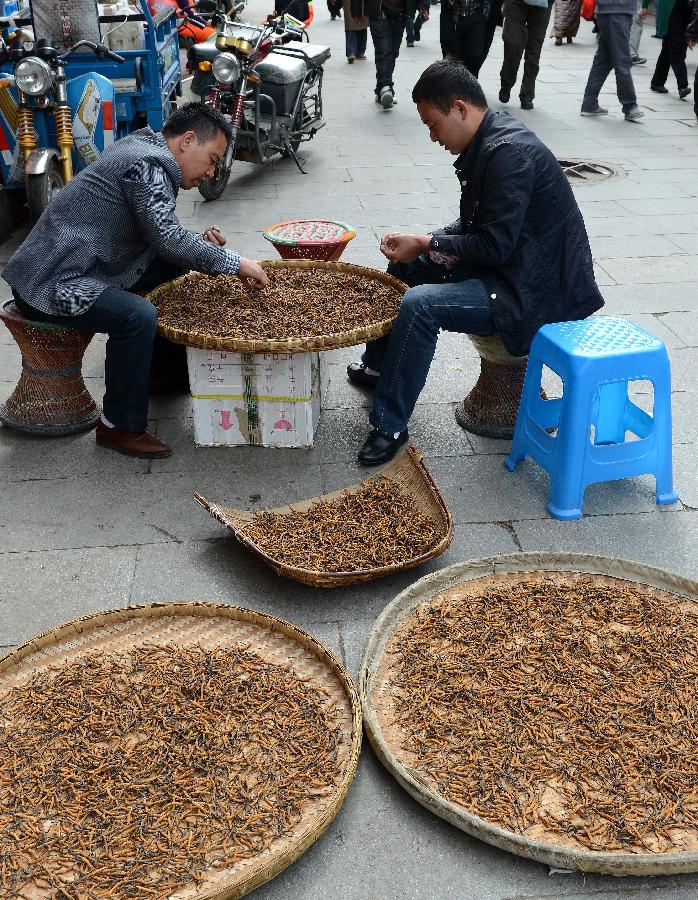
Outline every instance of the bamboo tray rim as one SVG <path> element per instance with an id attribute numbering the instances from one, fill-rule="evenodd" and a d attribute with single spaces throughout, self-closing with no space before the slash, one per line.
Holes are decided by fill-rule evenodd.
<path id="1" fill-rule="evenodd" d="M 443 534 L 433 547 L 419 555 L 387 566 L 336 572 L 287 565 L 264 551 L 244 534 L 244 525 L 238 526 L 232 524 L 226 516 L 226 509 L 246 524 L 255 518 L 256 512 L 234 509 L 213 503 L 197 492 L 193 492 L 194 499 L 215 518 L 227 527 L 241 544 L 260 557 L 281 575 L 299 580 L 303 577 L 321 576 L 329 587 L 333 580 L 337 585 L 350 583 L 347 579 L 371 580 L 421 565 L 444 552 L 452 541 L 454 532 L 452 514 L 430 472 L 424 463 L 422 454 L 412 445 L 408 443 L 399 455 L 383 468 L 349 487 L 265 511 L 273 514 L 288 515 L 298 512 L 304 512 L 313 504 L 321 500 L 332 500 L 355 492 L 365 483 L 387 477 L 399 467 L 410 466 L 421 475 L 442 515 Z"/>
<path id="2" fill-rule="evenodd" d="M 320 335 L 298 336 L 280 339 L 223 337 L 204 332 L 181 329 L 161 323 L 158 318 L 157 329 L 160 334 L 173 342 L 194 348 L 253 353 L 299 353 L 342 348 L 359 344 L 382 337 L 389 332 L 395 319 L 394 315 L 349 330 Z M 278 260 L 260 260 L 259 265 L 266 269 L 280 269 L 287 268 L 310 269 L 317 268 L 360 275 L 387 285 L 402 294 L 408 289 L 407 285 L 393 276 L 374 268 L 335 261 L 282 259 Z M 192 276 L 209 277 L 201 273 L 191 272 L 158 286 L 146 295 L 157 306 L 158 297 L 172 286 Z"/>
<path id="3" fill-rule="evenodd" d="M 316 656 L 339 682 L 351 709 L 351 740 L 347 747 L 345 769 L 330 802 L 312 825 L 299 832 L 298 839 L 281 852 L 272 853 L 256 863 L 252 862 L 241 876 L 228 876 L 220 882 L 195 893 L 196 900 L 230 900 L 241 897 L 273 878 L 295 861 L 324 833 L 341 809 L 357 770 L 362 744 L 362 712 L 357 690 L 345 667 L 325 645 L 309 632 L 281 618 L 244 607 L 201 601 L 173 601 L 156 602 L 92 613 L 39 633 L 0 657 L 0 686 L 4 675 L 19 663 L 29 661 L 32 655 L 76 636 L 98 631 L 102 627 L 122 624 L 133 619 L 163 619 L 177 617 L 221 618 L 254 625 L 274 633 L 280 633 Z"/>
<path id="4" fill-rule="evenodd" d="M 372 698 L 372 680 L 378 670 L 387 642 L 399 624 L 421 604 L 440 592 L 462 582 L 498 574 L 525 574 L 549 571 L 608 576 L 661 589 L 678 596 L 698 601 L 698 582 L 660 568 L 615 557 L 561 552 L 530 552 L 506 554 L 458 563 L 421 578 L 395 597 L 377 618 L 368 638 L 359 675 L 359 687 L 366 733 L 373 748 L 382 763 L 401 785 L 424 807 L 472 836 L 506 851 L 546 864 L 555 869 L 574 870 L 619 876 L 677 874 L 698 871 L 698 850 L 667 853 L 617 853 L 576 849 L 552 843 L 534 840 L 489 822 L 447 799 L 428 784 L 417 771 L 401 762 L 383 735 Z"/>

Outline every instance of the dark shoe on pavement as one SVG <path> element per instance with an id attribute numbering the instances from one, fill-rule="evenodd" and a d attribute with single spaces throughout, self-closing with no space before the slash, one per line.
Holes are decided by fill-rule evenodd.
<path id="1" fill-rule="evenodd" d="M 652 91 L 658 93 L 663 94 L 668 93 L 668 89 L 663 85 L 659 85 L 651 84 L 650 87 Z"/>
<path id="2" fill-rule="evenodd" d="M 408 432 L 406 428 L 395 438 L 378 430 L 372 431 L 358 454 L 358 461 L 364 465 L 377 465 L 388 462 L 394 457 L 401 446 L 408 441 Z"/>
<path id="3" fill-rule="evenodd" d="M 534 109 L 534 105 L 532 100 L 528 99 L 521 98 L 520 105 L 523 110 L 530 110 Z"/>
<path id="4" fill-rule="evenodd" d="M 377 387 L 379 379 L 378 375 L 371 374 L 366 372 L 366 366 L 361 362 L 349 364 L 347 368 L 347 373 L 349 380 L 355 384 L 372 389 Z"/>
<path id="5" fill-rule="evenodd" d="M 394 94 L 391 88 L 387 85 L 381 88 L 379 96 L 379 101 L 384 109 L 390 109 L 394 104 Z"/>
<path id="6" fill-rule="evenodd" d="M 499 92 L 499 101 L 502 103 L 508 103 L 510 98 L 510 89 L 502 87 Z"/>
<path id="7" fill-rule="evenodd" d="M 594 109 L 587 109 L 589 110 L 582 109 L 580 114 L 583 116 L 600 116 L 608 114 L 608 109 L 598 106 Z"/>
<path id="8" fill-rule="evenodd" d="M 151 459 L 169 457 L 172 453 L 170 446 L 159 440 L 147 431 L 135 433 L 125 431 L 116 427 L 110 428 L 100 421 L 96 425 L 96 442 L 101 445 L 107 447 L 127 456 Z"/>
<path id="9" fill-rule="evenodd" d="M 347 57 L 347 61 L 349 64 L 353 64 L 355 60 L 356 57 L 353 55 L 348 55 Z"/>
<path id="10" fill-rule="evenodd" d="M 678 94 L 679 94 L 679 98 L 683 100 L 684 99 L 691 93 L 691 88 L 687 86 L 684 87 L 679 89 Z"/>
<path id="11" fill-rule="evenodd" d="M 631 65 L 636 66 L 643 65 L 647 63 L 647 59 L 639 56 L 631 56 Z"/>
<path id="12" fill-rule="evenodd" d="M 411 48 L 415 47 L 414 46 L 414 42 L 407 41 L 406 43 L 406 47 Z"/>
<path id="13" fill-rule="evenodd" d="M 644 112 L 635 106 L 630 109 L 624 114 L 625 120 L 633 122 L 638 120 L 644 116 Z"/>

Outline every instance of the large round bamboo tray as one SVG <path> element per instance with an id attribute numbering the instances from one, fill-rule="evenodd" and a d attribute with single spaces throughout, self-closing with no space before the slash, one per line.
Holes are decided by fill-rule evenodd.
<path id="1" fill-rule="evenodd" d="M 344 572 L 320 571 L 289 566 L 281 559 L 272 557 L 245 535 L 244 527 L 254 519 L 255 513 L 218 505 L 195 492 L 193 496 L 213 517 L 229 528 L 238 541 L 258 556 L 278 574 L 317 587 L 333 587 L 364 582 L 382 577 L 423 564 L 444 552 L 451 543 L 453 536 L 453 523 L 451 513 L 421 455 L 414 447 L 408 444 L 398 456 L 380 471 L 349 488 L 275 509 L 269 512 L 285 515 L 306 511 L 319 500 L 330 500 L 358 490 L 361 484 L 383 477 L 393 480 L 414 502 L 416 510 L 433 521 L 438 530 L 438 541 L 426 552 L 416 557 L 385 567 Z"/>
<path id="2" fill-rule="evenodd" d="M 607 852 L 571 848 L 562 844 L 531 839 L 519 832 L 502 828 L 468 811 L 464 806 L 450 801 L 420 773 L 406 763 L 400 741 L 391 731 L 389 718 L 390 700 L 390 685 L 379 671 L 384 660 L 388 663 L 386 647 L 392 635 L 415 610 L 445 590 L 475 579 L 491 578 L 511 573 L 582 573 L 626 580 L 633 586 L 644 585 L 666 591 L 680 598 L 682 607 L 698 611 L 698 583 L 659 569 L 628 561 L 589 555 L 561 553 L 521 553 L 481 559 L 451 566 L 420 579 L 396 597 L 378 618 L 369 636 L 360 674 L 360 692 L 366 730 L 372 746 L 383 763 L 405 789 L 423 806 L 474 837 L 512 853 L 544 863 L 555 869 L 576 870 L 620 876 L 673 874 L 698 871 L 698 851 L 653 853 Z"/>
<path id="3" fill-rule="evenodd" d="M 169 602 L 115 610 L 84 617 L 38 635 L 0 659 L 0 708 L 7 691 L 24 686 L 38 673 L 65 666 L 87 656 L 125 653 L 138 647 L 166 645 L 181 650 L 196 648 L 211 650 L 230 647 L 252 651 L 270 663 L 288 668 L 308 685 L 326 697 L 327 707 L 341 732 L 338 746 L 336 786 L 333 793 L 306 799 L 301 819 L 291 831 L 278 837 L 262 852 L 227 868 L 208 869 L 198 886 L 193 882 L 167 895 L 178 900 L 209 898 L 217 900 L 240 897 L 272 878 L 297 859 L 328 827 L 343 804 L 357 768 L 362 738 L 362 718 L 357 692 L 345 669 L 323 645 L 311 635 L 280 619 L 244 608 L 199 602 Z"/>
<path id="4" fill-rule="evenodd" d="M 313 335 L 274 340 L 266 339 L 222 338 L 203 332 L 188 331 L 158 323 L 158 331 L 164 337 L 175 343 L 182 344 L 195 348 L 250 353 L 298 353 L 334 349 L 361 344 L 382 337 L 391 330 L 395 316 L 368 323 L 364 326 L 331 334 Z M 360 275 L 391 287 L 403 295 L 408 286 L 384 272 L 367 267 L 344 263 L 315 260 L 264 260 L 259 263 L 265 269 L 282 269 L 291 268 L 307 270 L 309 278 L 314 270 L 321 269 Z M 148 294 L 148 298 L 157 306 L 158 298 L 183 279 L 192 276 L 188 275 L 159 286 Z"/>

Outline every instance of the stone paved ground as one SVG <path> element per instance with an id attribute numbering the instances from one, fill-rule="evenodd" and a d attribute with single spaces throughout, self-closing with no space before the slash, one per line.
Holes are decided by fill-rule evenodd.
<path id="1" fill-rule="evenodd" d="M 395 595 L 419 575 L 460 560 L 519 550 L 575 550 L 636 559 L 698 578 L 698 478 L 694 461 L 698 425 L 695 370 L 698 363 L 696 292 L 698 226 L 697 129 L 691 104 L 678 101 L 674 82 L 667 97 L 651 94 L 648 83 L 659 48 L 649 21 L 640 48 L 651 62 L 634 70 L 639 102 L 647 114 L 639 125 L 623 122 L 610 79 L 601 101 L 612 113 L 600 121 L 579 118 L 580 100 L 595 44 L 586 22 L 575 45 L 557 48 L 546 41 L 535 111 L 524 113 L 510 105 L 561 157 L 585 158 L 619 167 L 617 178 L 576 189 L 591 240 L 607 313 L 632 318 L 667 343 L 673 367 L 674 457 L 679 504 L 658 510 L 651 477 L 599 485 L 587 490 L 583 520 L 565 525 L 546 516 L 547 478 L 528 462 L 510 476 L 501 466 L 507 443 L 466 436 L 454 422 L 452 408 L 473 383 L 478 361 L 465 338 L 445 334 L 410 430 L 442 488 L 457 525 L 451 550 L 422 570 L 359 587 L 328 591 L 310 589 L 278 578 L 252 561 L 190 497 L 193 489 L 234 506 L 272 506 L 352 484 L 360 474 L 353 458 L 366 432 L 366 395 L 347 385 L 343 367 L 358 354 L 353 349 L 329 354 L 323 413 L 315 446 L 310 450 L 194 449 L 190 407 L 186 399 L 156 399 L 151 405 L 152 427 L 175 447 L 171 459 L 139 463 L 95 447 L 93 434 L 42 441 L 0 428 L 0 647 L 8 648 L 39 631 L 93 611 L 156 600 L 199 599 L 242 604 L 289 619 L 324 640 L 356 675 L 372 620 Z M 399 106 L 387 113 L 373 103 L 373 62 L 345 63 L 342 22 L 332 22 L 319 0 L 312 40 L 331 44 L 334 53 L 326 68 L 326 128 L 307 147 L 308 176 L 301 176 L 288 160 L 263 168 L 239 163 L 223 200 L 208 206 L 195 191 L 181 196 L 182 223 L 197 230 L 217 223 L 240 252 L 259 259 L 271 255 L 260 231 L 269 224 L 298 216 L 328 216 L 350 221 L 359 232 L 343 259 L 382 267 L 376 239 L 385 229 L 423 231 L 456 217 L 457 189 L 448 155 L 430 142 L 410 100 L 409 90 L 424 66 L 438 56 L 438 8 L 415 49 L 403 49 L 397 68 Z M 696 897 L 696 876 L 650 879 L 549 875 L 546 867 L 501 852 L 470 838 L 424 811 L 383 771 L 366 744 L 358 775 L 346 804 L 326 834 L 297 863 L 254 895 L 263 898 L 391 898 Z M 20 358 L 7 331 L 0 332 L 0 396 L 8 396 L 19 373 Z M 96 398 L 101 393 L 103 343 L 96 339 L 86 355 L 86 380 Z M 499 31 L 481 79 L 487 94 L 496 99 L 502 45 Z M 253 0 L 251 20 L 267 11 L 260 0 Z M 18 241 L 0 247 L 3 261 Z"/>

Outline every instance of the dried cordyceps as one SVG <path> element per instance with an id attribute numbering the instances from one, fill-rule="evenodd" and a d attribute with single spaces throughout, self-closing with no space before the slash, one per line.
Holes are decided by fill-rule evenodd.
<path id="1" fill-rule="evenodd" d="M 373 690 L 384 730 L 397 754 L 449 800 L 492 823 L 534 839 L 596 851 L 656 853 L 698 849 L 698 654 L 698 606 L 685 598 L 613 578 L 577 574 L 538 573 L 497 576 L 458 584 L 420 605 L 390 637 Z"/>
<path id="2" fill-rule="evenodd" d="M 258 855 L 297 824 L 312 800 L 332 792 L 339 776 L 337 749 L 342 737 L 327 695 L 284 667 L 269 662 L 247 649 L 208 649 L 145 645 L 123 654 L 90 655 L 61 668 L 36 675 L 28 684 L 5 693 L 0 704 L 0 896 L 35 898 L 167 897 L 182 886 L 204 880 L 208 871 Z"/>
<path id="3" fill-rule="evenodd" d="M 293 337 L 307 337 L 340 333 L 395 317 L 402 295 L 398 290 L 373 278 L 340 270 L 266 268 L 270 286 L 261 291 L 248 290 L 237 277 L 226 275 L 213 276 L 189 275 L 180 280 L 155 300 L 160 323 L 173 328 L 194 332 L 205 333 L 217 338 L 284 340 Z"/>
<path id="4" fill-rule="evenodd" d="M 286 565 L 313 571 L 350 572 L 388 566 L 414 559 L 432 548 L 439 537 L 435 524 L 417 510 L 413 500 L 392 479 L 381 478 L 361 484 L 357 490 L 332 500 L 321 500 L 313 504 L 307 512 L 295 511 L 288 515 L 261 511 L 241 532 L 270 556 Z"/>

